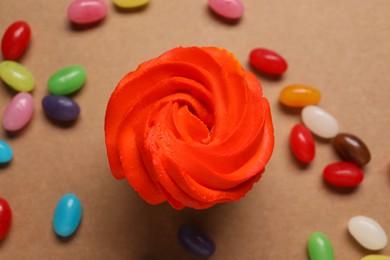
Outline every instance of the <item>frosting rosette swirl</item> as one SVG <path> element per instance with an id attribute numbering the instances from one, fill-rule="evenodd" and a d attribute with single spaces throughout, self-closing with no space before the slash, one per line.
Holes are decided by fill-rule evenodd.
<path id="1" fill-rule="evenodd" d="M 271 156 L 274 144 L 273 127 L 268 101 L 263 97 L 261 85 L 255 76 L 244 69 L 232 54 L 222 48 L 210 47 L 180 47 L 171 50 L 156 58 L 143 63 L 134 71 L 129 73 L 121 80 L 111 96 L 106 110 L 105 125 L 105 137 L 108 159 L 113 176 L 118 179 L 126 178 L 131 186 L 138 192 L 143 199 L 152 204 L 157 204 L 167 201 L 176 209 L 187 207 L 202 209 L 210 207 L 218 203 L 233 201 L 242 198 L 260 178 Z"/>

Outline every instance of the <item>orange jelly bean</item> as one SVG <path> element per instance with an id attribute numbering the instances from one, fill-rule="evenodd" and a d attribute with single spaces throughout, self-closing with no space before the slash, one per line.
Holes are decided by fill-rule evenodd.
<path id="1" fill-rule="evenodd" d="M 291 107 L 302 107 L 319 103 L 320 99 L 321 99 L 321 95 L 319 91 L 313 87 L 305 85 L 299 84 L 294 84 L 286 87 L 282 90 L 279 97 L 279 101 L 284 105 Z"/>

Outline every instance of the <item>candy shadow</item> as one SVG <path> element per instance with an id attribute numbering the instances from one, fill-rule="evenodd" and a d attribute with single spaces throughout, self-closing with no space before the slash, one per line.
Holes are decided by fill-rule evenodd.
<path id="1" fill-rule="evenodd" d="M 322 177 L 323 184 L 325 187 L 333 192 L 343 195 L 348 195 L 354 193 L 359 189 L 359 185 L 355 187 L 340 187 L 333 185 L 329 183 L 323 178 Z"/>
<path id="2" fill-rule="evenodd" d="M 369 250 L 360 245 L 353 237 L 349 232 L 347 228 L 344 233 L 346 238 L 349 242 L 354 248 L 355 250 L 360 252 L 361 255 L 365 255 L 380 254 L 382 250 Z"/>
<path id="3" fill-rule="evenodd" d="M 115 10 L 119 13 L 128 14 L 141 12 L 147 9 L 150 4 L 151 3 L 148 3 L 144 5 L 138 7 L 130 8 L 126 8 L 120 7 L 112 3 L 112 6 L 113 4 Z"/>
<path id="4" fill-rule="evenodd" d="M 278 103 L 278 107 L 281 112 L 291 115 L 298 115 L 300 116 L 302 109 L 301 107 L 292 107 L 286 106 L 279 102 L 279 100 L 275 101 Z"/>
<path id="5" fill-rule="evenodd" d="M 2 169 L 6 169 L 8 166 L 9 168 L 9 166 L 12 162 L 12 160 L 6 163 L 0 163 L 0 171 Z M 1 239 L 0 241 L 1 243 Z"/>
<path id="6" fill-rule="evenodd" d="M 96 28 L 100 26 L 105 23 L 106 18 L 102 19 L 95 22 L 86 24 L 78 24 L 71 22 L 68 21 L 68 28 L 72 30 L 73 31 L 80 32 Z"/>
<path id="7" fill-rule="evenodd" d="M 266 73 L 262 71 L 260 71 L 253 66 L 249 61 L 248 64 L 250 68 L 252 73 L 253 73 L 259 77 L 265 80 L 271 81 L 274 82 L 283 80 L 284 76 L 285 73 L 279 75 Z"/>
<path id="8" fill-rule="evenodd" d="M 45 113 L 44 113 L 46 118 L 50 123 L 54 125 L 65 129 L 73 127 L 77 122 L 78 120 L 78 116 L 75 120 L 69 121 L 64 121 L 58 120 L 51 118 Z"/>
<path id="9" fill-rule="evenodd" d="M 215 19 L 222 23 L 232 26 L 239 24 L 241 20 L 241 18 L 235 19 L 229 19 L 221 16 L 214 12 L 211 8 L 207 7 L 208 13 Z"/>

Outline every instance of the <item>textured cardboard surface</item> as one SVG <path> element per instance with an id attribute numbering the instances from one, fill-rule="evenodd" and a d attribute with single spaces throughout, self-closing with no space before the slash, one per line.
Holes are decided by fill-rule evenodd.
<path id="1" fill-rule="evenodd" d="M 329 0 L 266 1 L 258 0 L 243 0 L 247 10 L 242 20 L 235 24 L 224 23 L 208 10 L 206 0 L 155 0 L 141 10 L 126 12 L 116 9 L 110 1 L 108 17 L 95 27 L 83 29 L 72 27 L 66 18 L 66 10 L 71 1 L 0 0 L 0 34 L 15 20 L 26 20 L 32 27 L 32 42 L 20 62 L 32 71 L 36 79 L 34 117 L 29 126 L 18 135 L 9 135 L 1 129 L 0 138 L 10 143 L 13 148 L 15 156 L 11 164 L 0 168 L 0 197 L 8 199 L 13 211 L 13 224 L 8 237 L 0 243 L 0 259 L 195 259 L 181 248 L 176 237 L 177 227 L 184 223 L 196 224 L 206 231 L 217 243 L 217 251 L 211 259 L 226 260 L 245 259 L 308 259 L 305 242 L 313 231 L 323 231 L 333 243 L 336 259 L 359 259 L 370 252 L 359 246 L 347 232 L 347 221 L 353 216 L 361 214 L 375 218 L 390 235 L 390 145 L 389 141 L 390 123 L 390 45 L 390 2 L 386 0 Z M 243 200 L 201 211 L 190 210 L 174 211 L 169 205 L 149 206 L 123 181 L 117 181 L 111 176 L 105 154 L 103 123 L 105 108 L 110 95 L 119 80 L 140 63 L 179 45 L 217 46 L 227 48 L 249 69 L 248 54 L 254 47 L 267 47 L 280 53 L 289 61 L 289 70 L 282 78 L 274 79 L 258 74 L 265 96 L 270 100 L 275 127 L 276 144 L 273 156 L 262 179 Z M 357 135 L 370 147 L 373 161 L 364 169 L 365 179 L 359 188 L 351 192 L 338 192 L 324 183 L 321 174 L 326 164 L 339 160 L 329 142 L 316 140 L 317 152 L 315 161 L 306 168 L 298 164 L 292 156 L 288 146 L 288 137 L 291 127 L 300 121 L 299 113 L 288 111 L 278 104 L 279 91 L 285 86 L 294 83 L 313 85 L 321 91 L 323 98 L 320 105 L 338 119 L 342 131 Z M 51 74 L 60 68 L 79 63 L 87 68 L 88 78 L 85 87 L 72 97 L 81 105 L 81 117 L 71 126 L 56 126 L 44 116 L 40 103 L 47 92 L 47 81 Z M 83 218 L 80 228 L 74 236 L 65 240 L 57 238 L 52 229 L 52 217 L 55 206 L 60 197 L 67 192 L 77 193 L 83 204 Z M 15 93 L 0 82 L 0 115 Z M 390 256 L 390 246 L 381 252 Z"/>

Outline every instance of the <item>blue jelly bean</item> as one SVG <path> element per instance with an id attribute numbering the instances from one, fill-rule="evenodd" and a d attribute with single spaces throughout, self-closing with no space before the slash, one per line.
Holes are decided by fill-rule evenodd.
<path id="1" fill-rule="evenodd" d="M 214 254 L 216 248 L 214 242 L 205 234 L 199 229 L 193 226 L 188 225 L 184 225 L 179 228 L 178 233 L 178 237 L 181 244 L 186 250 L 193 254 L 197 256 L 204 257 L 209 257 Z"/>
<path id="2" fill-rule="evenodd" d="M 79 115 L 80 111 L 80 107 L 75 101 L 70 98 L 64 96 L 48 95 L 43 98 L 42 102 L 42 106 L 44 111 L 48 117 L 55 120 L 67 122 L 68 121 L 74 121 Z"/>
<path id="3" fill-rule="evenodd" d="M 0 163 L 7 163 L 12 160 L 13 154 L 11 147 L 5 142 L 1 140 L 0 141 Z"/>
<path id="4" fill-rule="evenodd" d="M 73 234 L 77 229 L 80 223 L 82 215 L 82 206 L 80 201 L 76 195 L 72 194 L 65 194 L 59 201 L 57 205 L 54 213 L 53 222 L 53 226 L 56 234 L 62 237 L 67 237 Z"/>

